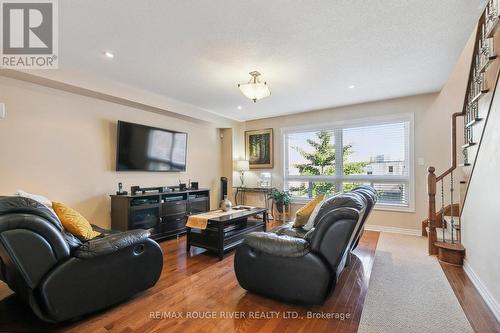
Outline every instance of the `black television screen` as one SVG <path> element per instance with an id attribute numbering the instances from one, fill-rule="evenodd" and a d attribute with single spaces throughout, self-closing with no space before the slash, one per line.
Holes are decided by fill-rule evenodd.
<path id="1" fill-rule="evenodd" d="M 173 172 L 186 171 L 187 133 L 179 132 L 130 123 L 122 121 L 118 121 L 118 138 L 116 168 L 117 171 L 154 171 Z"/>

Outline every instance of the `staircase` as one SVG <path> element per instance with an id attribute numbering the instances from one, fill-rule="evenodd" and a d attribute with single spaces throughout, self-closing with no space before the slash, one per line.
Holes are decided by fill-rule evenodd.
<path id="1" fill-rule="evenodd" d="M 422 236 L 428 236 L 428 255 L 437 255 L 439 260 L 446 263 L 457 265 L 462 265 L 465 254 L 465 249 L 461 242 L 461 208 L 467 197 L 468 187 L 473 176 L 476 159 L 481 147 L 481 143 L 485 126 L 487 122 L 498 81 L 500 69 L 500 64 L 497 58 L 497 54 L 500 49 L 500 7 L 498 0 L 489 0 L 478 22 L 475 39 L 475 43 L 464 102 L 461 112 L 454 113 L 451 120 L 452 136 L 452 148 L 451 167 L 436 176 L 436 168 L 431 165 L 428 169 L 427 189 L 429 201 L 428 218 L 422 221 Z M 463 127 L 463 140 L 460 146 L 462 154 L 461 164 L 457 164 L 457 130 L 459 125 Z M 455 193 L 457 177 L 464 179 L 459 179 L 460 186 L 458 195 Z"/>

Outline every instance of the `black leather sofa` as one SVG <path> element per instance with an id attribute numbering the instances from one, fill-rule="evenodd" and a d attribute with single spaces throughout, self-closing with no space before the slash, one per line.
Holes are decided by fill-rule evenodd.
<path id="1" fill-rule="evenodd" d="M 338 194 L 325 200 L 321 205 L 314 220 L 314 227 L 309 230 L 293 227 L 293 222 L 276 228 L 268 232 L 255 232 L 247 235 L 242 245 L 236 250 L 234 262 L 235 273 L 239 283 L 246 290 L 280 300 L 294 303 L 313 304 L 322 304 L 333 290 L 340 275 L 344 268 L 350 263 L 351 253 L 359 241 L 367 218 L 376 201 L 376 194 L 372 187 L 364 186 L 347 193 Z"/>
<path id="2" fill-rule="evenodd" d="M 40 319 L 50 322 L 60 322 L 100 310 L 115 304 L 153 286 L 159 278 L 163 264 L 163 254 L 158 244 L 149 238 L 146 230 L 135 230 L 124 232 L 109 231 L 92 226 L 103 235 L 83 243 L 69 233 L 65 232 L 58 218 L 45 206 L 31 199 L 20 197 L 2 197 L 0 201 L 0 278 L 28 304 Z"/>

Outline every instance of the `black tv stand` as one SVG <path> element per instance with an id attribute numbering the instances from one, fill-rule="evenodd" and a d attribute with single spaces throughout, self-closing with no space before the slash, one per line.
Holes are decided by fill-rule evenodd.
<path id="1" fill-rule="evenodd" d="M 210 210 L 210 189 L 197 189 L 192 190 L 150 193 L 140 193 L 133 195 L 111 195 L 111 225 L 112 229 L 124 231 L 134 229 L 148 229 L 151 233 L 151 238 L 159 240 L 178 235 L 186 232 L 185 222 L 190 214 L 202 213 Z"/>

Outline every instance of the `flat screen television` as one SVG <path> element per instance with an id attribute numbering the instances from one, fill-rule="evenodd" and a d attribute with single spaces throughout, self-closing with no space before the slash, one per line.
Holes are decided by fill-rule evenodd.
<path id="1" fill-rule="evenodd" d="M 186 171 L 187 133 L 180 132 L 137 124 L 122 121 L 118 121 L 117 138 L 117 148 L 116 171 L 149 171 L 172 172 Z"/>

